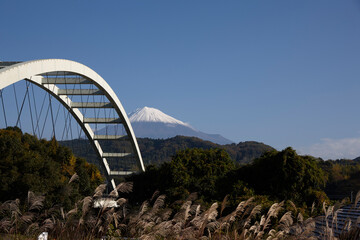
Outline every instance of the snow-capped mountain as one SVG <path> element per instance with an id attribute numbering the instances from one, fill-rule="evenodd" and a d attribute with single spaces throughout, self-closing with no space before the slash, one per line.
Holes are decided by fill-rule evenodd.
<path id="1" fill-rule="evenodd" d="M 129 119 L 134 130 L 136 137 L 145 137 L 159 139 L 164 139 L 174 137 L 178 135 L 196 137 L 216 143 L 221 144 L 227 144 L 234 143 L 230 140 L 225 138 L 218 134 L 210 134 L 204 133 L 195 129 L 187 123 L 183 122 L 172 117 L 164 113 L 157 109 L 148 107 L 143 107 L 129 114 Z"/>
<path id="2" fill-rule="evenodd" d="M 129 119 L 131 123 L 142 122 L 161 122 L 167 124 L 177 124 L 186 126 L 190 127 L 190 125 L 174 118 L 164 113 L 157 109 L 148 107 L 142 107 L 144 108 L 139 108 L 137 109 L 133 112 L 129 114 Z"/>

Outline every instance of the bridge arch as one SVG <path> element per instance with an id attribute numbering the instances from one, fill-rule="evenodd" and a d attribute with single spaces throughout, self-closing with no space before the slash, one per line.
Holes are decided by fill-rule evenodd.
<path id="1" fill-rule="evenodd" d="M 89 140 L 97 155 L 101 166 L 108 181 L 115 189 L 115 183 L 112 176 L 121 175 L 127 175 L 133 173 L 130 171 L 111 171 L 107 158 L 125 158 L 130 155 L 134 155 L 139 171 L 145 171 L 144 165 L 137 141 L 129 120 L 125 111 L 119 99 L 107 82 L 98 74 L 90 68 L 80 63 L 74 61 L 61 59 L 44 59 L 22 62 L 0 62 L 0 90 L 19 81 L 26 80 L 35 84 L 46 91 L 58 100 L 71 114 L 80 126 Z M 117 123 L 122 124 L 126 132 L 126 135 L 100 135 L 95 133 L 90 125 L 94 123 L 109 124 Z M 100 140 L 115 141 L 119 139 L 125 139 L 129 141 L 132 148 L 132 153 L 114 152 L 104 152 L 102 145 Z M 117 114 L 117 118 L 86 118 L 80 109 L 85 108 L 112 108 Z M 75 102 L 71 100 L 71 96 L 82 96 L 100 95 L 107 101 L 81 102 Z M 91 89 L 84 89 L 75 87 L 71 89 L 64 89 L 59 86 L 66 84 L 72 84 L 73 86 L 92 85 Z"/>

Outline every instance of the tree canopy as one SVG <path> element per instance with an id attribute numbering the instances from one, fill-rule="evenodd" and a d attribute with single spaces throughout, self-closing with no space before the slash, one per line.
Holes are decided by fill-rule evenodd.
<path id="1" fill-rule="evenodd" d="M 224 150 L 218 149 L 203 150 L 194 148 L 196 149 L 189 149 L 182 151 L 180 151 L 175 155 L 170 163 L 170 168 L 172 173 L 173 181 L 176 186 L 180 186 L 186 194 L 193 192 L 198 192 L 202 195 L 207 196 L 207 198 L 214 198 L 216 194 L 216 181 L 220 178 L 225 176 L 225 174 L 235 168 L 234 163 L 229 156 Z"/>
<path id="2" fill-rule="evenodd" d="M 260 157 L 255 159 L 253 163 L 242 166 L 235 166 L 233 162 L 225 151 L 220 149 L 213 149 L 205 150 L 196 148 L 180 151 L 173 157 L 171 162 L 162 164 L 158 167 L 154 166 L 149 166 L 146 172 L 128 178 L 128 180 L 134 182 L 134 195 L 138 202 L 150 197 L 155 190 L 159 190 L 167 195 L 171 200 L 178 199 L 183 199 L 193 192 L 197 192 L 201 199 L 208 202 L 214 200 L 222 200 L 228 193 L 232 202 L 237 202 L 238 198 L 246 198 L 257 195 L 262 198 L 269 198 L 273 200 L 291 200 L 299 204 L 307 204 L 309 207 L 316 199 L 319 204 L 327 198 L 323 190 L 327 179 L 327 175 L 319 166 L 319 160 L 309 156 L 300 156 L 291 148 L 287 148 L 282 151 L 273 150 L 264 154 Z"/>
<path id="3" fill-rule="evenodd" d="M 231 178 L 235 182 L 237 180 L 241 180 L 249 184 L 249 186 L 255 190 L 256 194 L 267 195 L 280 199 L 290 199 L 299 203 L 306 202 L 310 204 L 317 198 L 322 198 L 325 194 L 321 191 L 325 186 L 327 177 L 323 170 L 319 166 L 318 160 L 310 156 L 301 156 L 296 153 L 296 151 L 289 147 L 280 152 L 276 150 L 266 153 L 256 160 L 251 164 L 244 166 L 233 172 L 231 177 L 226 180 L 229 182 Z"/>
<path id="4" fill-rule="evenodd" d="M 136 175 L 128 177 L 128 181 L 134 181 L 134 191 L 133 196 L 135 201 L 139 202 L 146 198 L 150 198 L 152 193 L 156 190 L 159 190 L 167 195 L 170 200 L 180 199 L 186 197 L 189 193 L 196 192 L 198 193 L 200 198 L 209 201 L 216 198 L 216 183 L 218 179 L 225 176 L 225 174 L 235 168 L 234 163 L 223 149 L 211 149 L 207 150 L 194 148 L 177 152 L 170 163 L 164 163 L 158 167 L 151 165 L 147 167 L 146 172 Z"/>
<path id="5" fill-rule="evenodd" d="M 81 196 L 91 194 L 98 184 L 103 181 L 101 174 L 95 165 L 87 163 L 84 159 L 75 157 L 68 148 L 60 146 L 56 140 L 47 141 L 43 139 L 40 140 L 33 136 L 28 134 L 23 134 L 19 128 L 0 129 L 0 201 L 18 198 L 25 199 L 29 190 L 39 194 L 45 195 L 49 204 L 63 203 L 65 207 L 69 206 Z M 69 184 L 69 180 L 75 172 L 79 177 L 78 181 Z"/>

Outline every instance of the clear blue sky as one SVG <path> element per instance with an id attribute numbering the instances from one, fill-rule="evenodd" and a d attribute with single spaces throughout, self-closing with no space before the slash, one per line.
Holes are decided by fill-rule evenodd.
<path id="1" fill-rule="evenodd" d="M 236 142 L 251 140 L 263 142 L 279 149 L 291 146 L 303 154 L 307 153 L 326 158 L 348 157 L 352 158 L 360 155 L 360 2 L 355 0 L 247 1 L 212 1 L 208 0 L 184 1 L 114 1 L 19 1 L 1 0 L 0 5 L 0 60 L 5 61 L 50 58 L 63 58 L 78 61 L 94 69 L 109 83 L 117 94 L 125 109 L 129 112 L 144 106 L 154 107 L 207 133 L 218 133 Z"/>

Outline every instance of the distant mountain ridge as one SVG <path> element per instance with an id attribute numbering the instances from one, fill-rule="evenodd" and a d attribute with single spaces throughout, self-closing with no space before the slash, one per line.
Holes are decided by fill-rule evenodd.
<path id="1" fill-rule="evenodd" d="M 164 113 L 157 109 L 149 107 L 143 107 L 129 114 L 129 119 L 134 130 L 136 137 L 158 139 L 164 139 L 171 138 L 177 136 L 182 136 L 197 137 L 201 139 L 224 145 L 233 143 L 233 141 L 225 138 L 219 134 L 210 134 L 199 131 L 194 128 L 189 124 L 182 121 L 176 119 Z"/>
<path id="2" fill-rule="evenodd" d="M 220 145 L 194 137 L 177 136 L 172 138 L 164 139 L 139 138 L 137 139 L 145 165 L 154 164 L 158 165 L 164 162 L 169 162 L 178 150 L 184 150 L 190 148 L 210 149 L 219 148 L 224 149 L 234 161 L 240 164 L 246 164 L 259 157 L 264 153 L 275 149 L 270 146 L 259 142 L 251 141 L 241 142 L 237 144 L 234 143 L 225 145 Z M 83 157 L 89 162 L 97 164 L 97 156 L 90 145 L 88 140 L 82 139 L 77 139 L 73 140 L 59 142 L 63 145 L 70 147 L 76 155 L 76 156 Z M 109 141 L 105 143 L 106 149 L 110 149 L 113 151 L 126 149 L 128 146 L 123 143 L 115 141 Z"/>
<path id="3" fill-rule="evenodd" d="M 266 152 L 274 150 L 272 147 L 263 143 L 253 141 L 249 141 L 241 142 L 237 144 L 233 143 L 232 144 L 220 145 L 209 141 L 205 141 L 201 139 L 194 137 L 177 136 L 172 138 L 166 139 L 161 139 L 139 138 L 138 142 L 145 164 L 162 164 L 160 163 L 171 161 L 172 156 L 174 156 L 177 151 L 184 150 L 189 148 L 212 149 L 218 148 L 223 149 L 228 153 L 231 159 L 240 164 L 244 164 L 251 163 L 254 159 L 259 157 Z"/>

